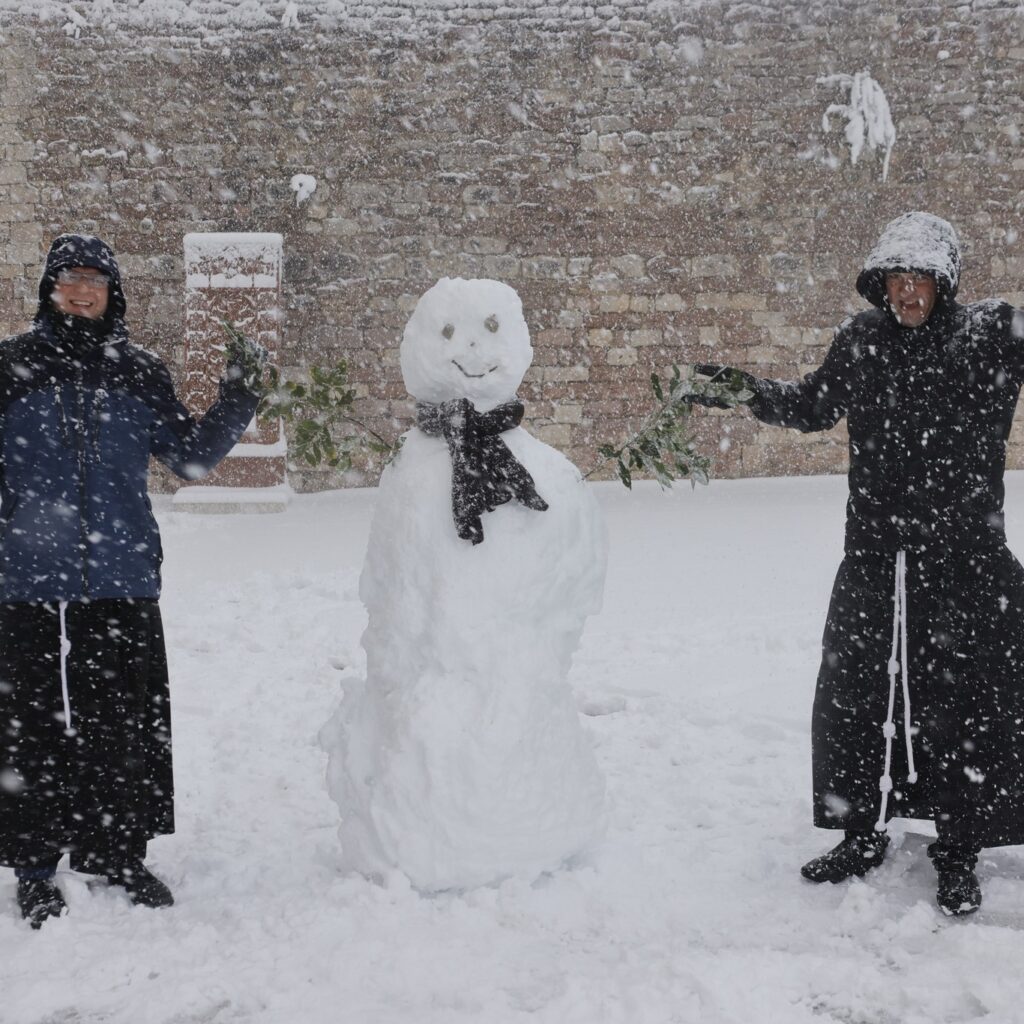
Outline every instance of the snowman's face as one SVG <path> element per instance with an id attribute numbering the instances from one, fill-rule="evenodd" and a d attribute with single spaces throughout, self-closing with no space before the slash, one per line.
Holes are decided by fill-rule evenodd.
<path id="1" fill-rule="evenodd" d="M 437 404 L 453 399 L 468 398 L 481 413 L 513 399 L 532 358 L 533 353 L 520 299 L 511 287 L 493 280 L 443 279 L 421 297 L 404 331 L 401 347 L 401 368 L 408 393 L 421 402 Z"/>

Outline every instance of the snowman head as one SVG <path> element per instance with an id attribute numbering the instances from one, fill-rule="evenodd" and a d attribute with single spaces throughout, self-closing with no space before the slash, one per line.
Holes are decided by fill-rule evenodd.
<path id="1" fill-rule="evenodd" d="M 513 399 L 533 356 L 528 329 L 523 316 L 521 300 L 512 288 L 498 281 L 443 278 L 420 298 L 406 326 L 400 352 L 403 377 L 408 393 L 421 402 L 437 404 L 453 399 L 468 398 L 481 413 Z"/>

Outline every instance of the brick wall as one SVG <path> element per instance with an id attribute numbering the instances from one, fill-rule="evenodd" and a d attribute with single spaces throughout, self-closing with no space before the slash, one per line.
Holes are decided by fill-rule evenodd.
<path id="1" fill-rule="evenodd" d="M 675 362 L 730 361 L 763 375 L 791 378 L 817 365 L 841 317 L 861 307 L 852 282 L 883 222 L 906 209 L 924 208 L 953 220 L 969 247 L 962 298 L 999 295 L 1024 304 L 1024 148 L 1024 13 L 1017 0 L 890 2 L 886 0 L 810 0 L 761 4 L 708 3 L 587 9 L 581 21 L 516 17 L 516 6 L 439 15 L 415 38 L 388 23 L 239 31 L 226 38 L 104 25 L 69 34 L 60 25 L 0 15 L 0 332 L 14 332 L 30 319 L 44 246 L 60 230 L 94 231 L 111 241 L 124 264 L 133 336 L 180 370 L 183 320 L 182 236 L 188 231 L 276 231 L 286 238 L 284 364 L 292 369 L 345 356 L 359 386 L 361 412 L 392 436 L 408 425 L 409 408 L 396 361 L 402 327 L 419 294 L 443 274 L 500 278 L 520 290 L 537 354 L 523 391 L 531 430 L 589 468 L 597 442 L 622 437 L 648 407 L 648 375 Z M 810 436 L 758 427 L 746 414 L 702 414 L 698 432 L 723 476 L 837 472 L 846 466 L 843 430 Z M 839 118 L 825 134 L 821 114 L 845 95 L 818 77 L 866 68 L 887 91 L 898 135 L 886 182 L 878 154 L 865 153 L 853 167 Z M 300 171 L 319 179 L 313 198 L 298 206 L 288 183 Z M 338 485 L 328 473 L 300 472 L 292 477 L 304 489 Z M 1013 433 L 1011 465 L 1024 467 L 1024 432 Z M 346 482 L 373 481 L 373 469 Z"/>

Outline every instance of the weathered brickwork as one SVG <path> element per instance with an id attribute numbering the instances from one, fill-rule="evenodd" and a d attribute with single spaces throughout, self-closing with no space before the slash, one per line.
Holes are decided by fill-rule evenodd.
<path id="1" fill-rule="evenodd" d="M 860 263 L 885 220 L 908 209 L 926 209 L 952 219 L 969 245 L 963 298 L 998 295 L 1024 303 L 1024 146 L 1024 15 L 1018 2 L 839 0 L 812 4 L 697 4 L 569 31 L 490 18 L 487 24 L 462 23 L 401 41 L 389 33 L 260 30 L 214 46 L 197 39 L 83 31 L 75 40 L 54 24 L 4 22 L 0 50 L 0 331 L 13 332 L 30 318 L 45 243 L 59 230 L 91 230 L 110 240 L 124 262 L 133 335 L 181 370 L 183 319 L 182 237 L 188 231 L 274 231 L 286 239 L 284 365 L 293 369 L 346 357 L 359 388 L 361 413 L 392 436 L 408 425 L 410 408 L 397 365 L 401 329 L 418 295 L 443 274 L 496 277 L 520 290 L 537 355 L 523 391 L 531 430 L 589 469 L 597 442 L 623 437 L 649 406 L 648 375 L 675 362 L 730 361 L 763 375 L 792 378 L 820 362 L 835 324 L 861 306 L 852 285 Z M 700 414 L 699 434 L 723 476 L 837 472 L 846 466 L 843 430 L 810 436 L 758 427 L 746 414 Z M 839 118 L 825 134 L 821 114 L 845 95 L 819 77 L 866 68 L 887 91 L 898 136 L 884 183 L 879 155 L 866 152 L 853 167 Z M 319 187 L 301 206 L 288 185 L 296 172 L 315 175 Z M 329 473 L 299 472 L 292 479 L 305 489 L 338 485 Z M 1012 435 L 1011 465 L 1024 467 L 1024 423 Z"/>

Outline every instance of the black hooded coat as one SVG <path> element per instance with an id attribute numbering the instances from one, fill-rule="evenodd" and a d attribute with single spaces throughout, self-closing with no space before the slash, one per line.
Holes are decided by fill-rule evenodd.
<path id="1" fill-rule="evenodd" d="M 750 409 L 763 422 L 810 432 L 829 429 L 845 416 L 849 434 L 849 493 L 844 561 L 838 570 L 826 622 L 812 722 L 814 821 L 821 828 L 871 829 L 894 815 L 935 819 L 940 835 L 980 847 L 1024 843 L 1024 571 L 1005 545 L 1003 508 L 1006 444 L 1024 374 L 1024 315 L 999 300 L 962 305 L 955 302 L 961 261 L 957 237 L 947 221 L 913 212 L 889 224 L 857 280 L 858 291 L 876 307 L 841 324 L 822 365 L 799 382 L 757 381 Z M 927 321 L 917 329 L 900 326 L 884 295 L 887 271 L 929 273 L 937 283 L 937 302 Z M 906 656 L 902 654 L 898 604 L 905 608 Z M 897 566 L 905 563 L 902 596 Z"/>
<path id="2" fill-rule="evenodd" d="M 159 608 L 161 544 L 146 489 L 151 454 L 187 480 L 203 476 L 232 448 L 254 414 L 258 399 L 238 381 L 222 384 L 220 398 L 202 419 L 194 419 L 177 399 L 164 363 L 128 340 L 121 277 L 112 252 L 101 240 L 86 236 L 62 235 L 52 245 L 40 284 L 40 308 L 30 331 L 0 343 L 0 857 L 0 864 L 21 867 L 55 863 L 62 850 L 72 850 L 74 866 L 93 871 L 144 855 L 147 839 L 174 830 L 169 691 Z M 101 320 L 59 314 L 50 297 L 62 269 L 91 266 L 109 277 L 108 308 Z"/>

